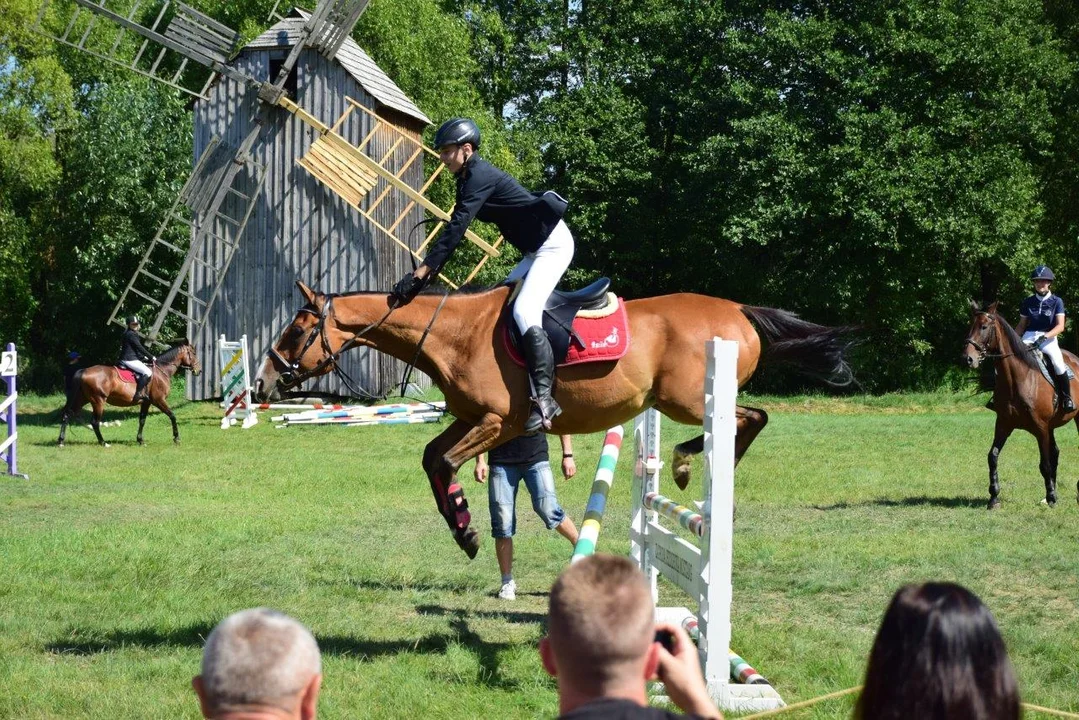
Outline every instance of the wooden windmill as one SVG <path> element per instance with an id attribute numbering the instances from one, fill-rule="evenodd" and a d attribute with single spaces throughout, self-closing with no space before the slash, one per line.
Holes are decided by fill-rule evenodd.
<path id="1" fill-rule="evenodd" d="M 288 96 L 288 83 L 299 58 L 308 49 L 332 60 L 345 44 L 369 0 L 320 0 L 312 13 L 301 13 L 287 52 L 272 77 L 259 76 L 232 60 L 240 42 L 237 32 L 182 3 L 158 0 L 110 0 L 43 0 L 34 29 L 49 38 L 168 85 L 203 101 L 209 98 L 218 83 L 233 83 L 252 98 L 242 134 L 227 132 L 206 142 L 194 169 L 110 315 L 109 322 L 120 324 L 133 306 L 149 304 L 156 310 L 147 336 L 156 341 L 171 316 L 186 322 L 189 336 L 198 337 L 218 300 L 227 272 L 247 230 L 264 185 L 268 162 L 257 162 L 252 150 L 262 134 L 285 114 L 298 119 L 317 135 L 302 157 L 283 159 L 294 161 L 360 214 L 369 224 L 418 259 L 449 214 L 425 195 L 445 167 L 439 164 L 429 173 L 424 168 L 424 157 L 438 157 L 414 134 L 399 132 L 382 114 L 348 98 L 342 114 L 329 124 Z M 409 219 L 419 212 L 440 221 L 416 249 L 408 241 Z M 490 245 L 470 230 L 466 236 L 486 254 L 462 282 L 470 281 L 487 257 L 497 256 L 501 238 Z M 184 258 L 174 278 L 155 273 L 161 254 L 179 254 Z M 367 114 L 371 130 L 363 137 L 350 139 L 344 129 L 355 114 Z M 422 179 L 411 184 L 404 179 L 407 170 L 414 181 L 417 167 Z M 389 147 L 375 139 L 392 137 Z M 385 215 L 389 205 L 395 208 L 392 218 Z M 192 287 L 193 278 L 199 278 L 199 291 Z M 443 278 L 453 288 L 459 283 Z"/>

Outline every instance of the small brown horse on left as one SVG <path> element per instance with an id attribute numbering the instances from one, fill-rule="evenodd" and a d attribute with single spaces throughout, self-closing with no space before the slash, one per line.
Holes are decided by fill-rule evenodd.
<path id="1" fill-rule="evenodd" d="M 170 349 L 159 355 L 153 369 L 153 376 L 147 387 L 148 398 L 137 402 L 133 400 L 136 383 L 122 381 L 114 365 L 97 365 L 75 372 L 68 393 L 67 402 L 62 414 L 58 445 L 63 447 L 68 423 L 88 401 L 92 406 L 92 426 L 100 444 L 109 447 L 100 430 L 100 424 L 106 403 L 120 407 L 128 407 L 141 404 L 137 441 L 143 445 L 143 428 L 151 403 L 171 420 L 174 442 L 179 444 L 179 434 L 176 419 L 167 402 L 173 376 L 180 369 L 190 369 L 196 375 L 202 370 L 194 346 L 185 340 L 173 345 Z"/>

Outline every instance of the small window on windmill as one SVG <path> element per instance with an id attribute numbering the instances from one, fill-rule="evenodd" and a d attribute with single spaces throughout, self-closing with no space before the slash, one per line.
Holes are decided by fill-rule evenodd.
<path id="1" fill-rule="evenodd" d="M 270 54 L 269 65 L 268 81 L 272 83 L 276 80 L 285 62 L 287 54 L 283 51 Z M 294 65 L 283 86 L 288 95 L 291 99 L 295 100 L 297 96 L 297 81 L 298 67 Z"/>

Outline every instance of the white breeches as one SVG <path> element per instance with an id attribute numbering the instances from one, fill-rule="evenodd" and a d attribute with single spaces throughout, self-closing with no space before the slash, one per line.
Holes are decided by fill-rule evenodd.
<path id="1" fill-rule="evenodd" d="M 535 325 L 542 327 L 542 314 L 547 301 L 570 264 L 574 253 L 574 241 L 568 227 L 560 220 L 545 242 L 534 253 L 527 255 L 516 265 L 507 278 L 508 282 L 523 278 L 514 304 L 513 317 L 522 334 Z"/>
<path id="2" fill-rule="evenodd" d="M 1022 338 L 1024 343 L 1031 345 L 1037 345 L 1045 355 L 1051 359 L 1055 373 L 1059 375 L 1067 371 L 1067 367 L 1065 363 L 1056 337 L 1046 340 L 1044 338 L 1044 332 L 1040 331 L 1025 331 Z"/>
<path id="3" fill-rule="evenodd" d="M 144 362 L 137 360 L 127 360 L 120 363 L 127 368 L 143 376 L 152 376 L 152 371 Z"/>

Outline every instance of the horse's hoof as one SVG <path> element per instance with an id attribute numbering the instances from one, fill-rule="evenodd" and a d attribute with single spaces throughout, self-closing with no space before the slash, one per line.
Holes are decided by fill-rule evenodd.
<path id="1" fill-rule="evenodd" d="M 676 448 L 672 455 L 672 477 L 675 483 L 680 490 L 684 490 L 688 487 L 691 477 L 692 459 L 693 455 L 681 453 Z"/>
<path id="2" fill-rule="evenodd" d="M 180 443 L 180 438 L 177 437 L 173 439 L 174 444 L 179 445 Z"/>
<path id="3" fill-rule="evenodd" d="M 470 527 L 463 530 L 459 530 L 454 533 L 454 538 L 457 543 L 470 559 L 474 559 L 477 555 L 480 543 L 478 533 Z"/>
<path id="4" fill-rule="evenodd" d="M 62 448 L 65 446 L 64 442 L 58 442 L 57 445 L 57 447 Z"/>
<path id="5" fill-rule="evenodd" d="M 987 508 L 989 510 L 994 510 L 1000 507 L 1001 503 L 999 499 L 994 498 L 989 501 Z"/>
<path id="6" fill-rule="evenodd" d="M 1051 508 L 1055 507 L 1056 503 L 1056 498 L 1046 498 L 1041 501 L 1041 504 Z"/>
<path id="7" fill-rule="evenodd" d="M 105 442 L 100 445 L 105 448 L 109 448 L 110 446 L 110 444 L 106 442 Z"/>

